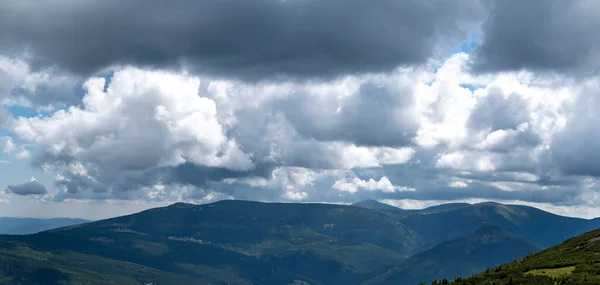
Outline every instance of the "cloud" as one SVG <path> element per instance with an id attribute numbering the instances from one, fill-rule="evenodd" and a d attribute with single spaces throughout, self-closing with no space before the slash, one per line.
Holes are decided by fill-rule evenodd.
<path id="1" fill-rule="evenodd" d="M 286 191 L 284 195 L 286 199 L 293 201 L 301 201 L 307 198 L 308 196 L 309 195 L 305 192 L 296 192 Z"/>
<path id="2" fill-rule="evenodd" d="M 468 183 L 463 181 L 454 181 L 450 182 L 449 186 L 453 188 L 464 188 L 468 187 Z"/>
<path id="3" fill-rule="evenodd" d="M 62 169 L 61 174 L 57 174 L 55 178 L 55 186 L 64 193 L 76 194 L 85 192 L 98 193 L 104 193 L 108 191 L 107 187 L 99 182 L 93 177 L 88 172 L 82 164 L 77 162 L 67 164 L 66 169 Z"/>
<path id="4" fill-rule="evenodd" d="M 296 128 L 301 135 L 319 140 L 338 140 L 349 141 L 359 145 L 388 146 L 402 146 L 411 144 L 419 126 L 415 112 L 412 85 L 416 80 L 410 76 L 406 76 L 407 72 L 397 76 L 378 77 L 359 80 L 346 79 L 351 83 L 343 90 L 318 90 L 312 93 L 295 95 L 275 102 L 275 108 L 283 111 L 286 117 Z M 322 94 L 328 91 L 340 94 L 336 97 L 331 94 Z"/>
<path id="5" fill-rule="evenodd" d="M 31 154 L 26 148 L 25 146 L 16 144 L 13 139 L 13 138 L 9 136 L 4 136 L 6 137 L 0 137 L 0 146 L 2 146 L 2 154 L 7 155 L 12 155 L 19 160 L 26 160 L 30 158 Z"/>
<path id="6" fill-rule="evenodd" d="M 508 96 L 501 94 L 502 90 L 492 89 L 489 93 L 476 104 L 470 115 L 468 125 L 471 129 L 480 130 L 486 130 L 492 132 L 500 130 L 515 129 L 522 123 L 530 120 L 530 114 L 527 108 L 527 104 L 522 97 L 516 94 L 512 94 Z"/>
<path id="7" fill-rule="evenodd" d="M 378 72 L 392 69 L 398 66 L 425 63 L 430 57 L 440 53 L 442 48 L 458 44 L 465 36 L 472 23 L 479 19 L 482 11 L 478 0 L 461 0 L 459 5 L 454 1 L 381 1 L 376 5 L 366 0 L 344 1 L 340 0 L 318 1 L 311 0 L 203 1 L 178 0 L 169 2 L 168 6 L 157 0 L 148 1 L 136 0 L 125 4 L 116 0 L 98 2 L 87 0 L 82 1 L 64 0 L 51 5 L 45 1 L 37 0 L 32 2 L 4 4 L 0 7 L 0 53 L 13 54 L 26 50 L 36 66 L 57 66 L 76 73 L 88 75 L 113 65 L 134 65 L 139 67 L 172 68 L 184 67 L 199 72 L 229 77 L 248 78 L 261 78 L 278 76 L 305 77 L 335 76 L 351 73 Z"/>
<path id="8" fill-rule="evenodd" d="M 487 134 L 485 139 L 474 148 L 484 149 L 496 152 L 506 152 L 521 148 L 533 148 L 541 144 L 542 142 L 541 138 L 532 129 L 529 123 L 520 123 L 515 129 L 499 130 L 494 131 Z"/>
<path id="9" fill-rule="evenodd" d="M 567 106 L 570 110 L 563 128 L 553 136 L 553 143 L 550 150 L 553 159 L 556 165 L 564 174 L 579 175 L 588 175 L 600 177 L 600 152 L 597 147 L 600 142 L 600 135 L 597 130 L 597 127 L 600 122 L 600 115 L 597 110 L 600 108 L 600 102 L 598 95 L 600 92 L 600 79 L 596 78 L 584 83 L 575 95 L 575 99 Z"/>
<path id="10" fill-rule="evenodd" d="M 373 180 L 375 179 L 364 180 L 357 178 L 352 179 L 349 183 L 341 180 L 336 181 L 332 186 L 332 188 L 351 193 L 355 193 L 359 190 L 374 191 L 393 192 L 402 191 L 415 191 L 415 189 L 410 187 L 402 186 L 397 186 L 393 185 L 389 179 L 385 177 L 381 177 L 379 181 Z"/>
<path id="11" fill-rule="evenodd" d="M 0 202 L 31 199 L 8 193 L 39 194 L 48 203 L 111 203 L 117 200 L 160 204 L 167 200 L 205 202 L 223 199 L 349 203 L 369 198 L 423 206 L 432 201 L 483 200 L 517 201 L 558 208 L 575 206 L 590 207 L 599 204 L 600 157 L 597 134 L 600 81 L 599 3 L 589 0 L 480 1 L 476 0 L 379 1 L 376 5 L 366 0 L 305 0 L 207 1 L 175 0 L 166 5 L 158 0 L 107 1 L 59 0 L 50 4 L 40 0 L 0 3 L 0 152 L 0 164 L 9 161 L 18 173 L 25 161 L 51 178 L 5 188 L 0 194 Z M 33 109 L 38 115 L 17 118 L 18 113 L 4 107 L 16 105 Z M 461 45 L 475 47 L 471 54 L 455 52 Z"/>
<path id="12" fill-rule="evenodd" d="M 2 142 L 2 153 L 5 154 L 10 154 L 16 151 L 17 147 L 14 142 L 12 138 L 7 136 L 5 137 L 1 137 L 0 140 L 1 138 L 0 142 Z"/>
<path id="13" fill-rule="evenodd" d="M 502 0 L 487 1 L 487 10 L 488 14 L 483 24 L 483 41 L 476 51 L 473 63 L 474 70 L 488 72 L 528 70 L 543 72 L 561 73 L 570 76 L 598 74 L 598 65 L 600 61 L 600 37 L 596 31 L 600 28 L 600 20 L 597 16 L 600 11 L 600 3 L 596 1 L 582 0 L 567 1 L 555 0 L 534 0 L 530 1 Z"/>
<path id="14" fill-rule="evenodd" d="M 175 201 L 204 201 L 208 199 L 230 199 L 348 203 L 367 198 L 450 201 L 461 199 L 517 200 L 558 205 L 590 205 L 599 200 L 590 195 L 597 190 L 595 178 L 570 174 L 559 166 L 554 146 L 565 131 L 585 121 L 586 112 L 576 110 L 575 106 L 595 106 L 594 102 L 577 103 L 580 89 L 590 91 L 581 95 L 583 99 L 595 89 L 592 83 L 577 85 L 565 81 L 557 82 L 526 72 L 479 75 L 468 72 L 469 54 L 455 54 L 438 68 L 400 68 L 386 74 L 351 75 L 319 82 L 291 81 L 251 82 L 129 67 L 117 70 L 106 78 L 92 78 L 86 81 L 82 105 L 56 111 L 45 117 L 15 119 L 11 130 L 21 139 L 36 145 L 30 148 L 34 165 L 56 175 L 54 185 L 58 190 L 54 201 L 88 200 Z"/>
<path id="15" fill-rule="evenodd" d="M 216 101 L 219 111 L 217 116 L 224 125 L 230 126 L 228 134 L 243 146 L 258 161 L 262 160 L 267 164 L 324 169 L 335 168 L 378 167 L 384 165 L 403 163 L 409 160 L 414 150 L 410 147 L 418 125 L 413 119 L 414 107 L 413 93 L 409 91 L 416 78 L 414 70 L 399 70 L 387 76 L 350 76 L 316 84 L 305 82 L 287 82 L 250 84 L 234 81 L 224 81 L 214 80 L 202 85 L 200 94 Z M 368 103 L 371 98 L 380 103 Z M 365 127 L 355 127 L 356 123 Z"/>
<path id="16" fill-rule="evenodd" d="M 23 105 L 36 108 L 51 105 L 78 104 L 81 98 L 80 85 L 79 80 L 75 77 L 66 75 L 51 68 L 46 68 L 38 70 L 32 70 L 31 66 L 27 63 L 25 59 L 10 57 L 0 54 L 0 100 L 2 100 L 2 104 L 15 105 Z"/>
<path id="17" fill-rule="evenodd" d="M 0 204 L 5 204 L 9 203 L 9 194 L 8 190 L 6 190 L 0 189 Z"/>
<path id="18" fill-rule="evenodd" d="M 34 180 L 32 181 L 18 185 L 11 185 L 7 186 L 7 190 L 14 194 L 23 196 L 32 195 L 43 195 L 48 193 L 48 192 L 45 186 Z"/>
<path id="19" fill-rule="evenodd" d="M 199 96 L 204 78 L 163 72 L 127 68 L 114 73 L 111 78 L 91 78 L 84 83 L 86 92 L 82 106 L 59 110 L 47 117 L 17 118 L 11 128 L 20 138 L 35 144 L 37 148 L 32 158 L 33 164 L 58 173 L 54 184 L 62 193 L 97 199 L 128 195 L 117 193 L 157 185 L 192 185 L 200 189 L 211 187 L 214 183 L 233 178 L 270 178 L 279 166 L 321 169 L 350 169 L 360 167 L 377 167 L 407 163 L 415 152 L 411 147 L 355 146 L 355 137 L 347 137 L 348 141 L 330 140 L 317 140 L 301 135 L 285 116 L 279 115 L 290 110 L 266 100 L 254 114 L 233 108 L 241 98 L 235 93 L 225 100 L 215 91 Z M 302 96 L 291 93 L 283 86 L 274 85 L 276 89 L 287 96 Z M 17 156 L 27 158 L 31 153 L 24 149 Z M 395 109 L 409 108 L 398 102 Z M 248 88 L 258 88 L 253 85 L 239 84 Z M 301 197 L 288 193 L 287 197 Z M 357 93 L 349 96 L 365 96 Z M 383 104 L 380 108 L 392 108 Z M 207 80 L 209 86 L 213 83 Z"/>
<path id="20" fill-rule="evenodd" d="M 474 171 L 487 172 L 497 170 L 493 160 L 493 157 L 489 156 L 482 156 L 479 154 L 471 153 L 455 152 L 446 154 L 442 154 L 436 163 L 436 167 L 441 168 L 450 168 L 463 170 Z"/>
<path id="21" fill-rule="evenodd" d="M 29 152 L 26 148 L 22 147 L 21 147 L 19 151 L 15 153 L 15 157 L 20 160 L 26 160 L 30 158 L 31 156 L 31 152 Z"/>
<path id="22" fill-rule="evenodd" d="M 50 117 L 20 118 L 15 122 L 14 131 L 21 137 L 36 143 L 44 149 L 44 155 L 55 158 L 81 160 L 100 165 L 105 164 L 113 166 L 119 171 L 133 171 L 146 169 L 155 166 L 174 166 L 190 161 L 199 165 L 222 166 L 234 169 L 248 169 L 251 165 L 251 161 L 239 148 L 235 142 L 227 139 L 223 133 L 223 128 L 215 118 L 216 106 L 212 100 L 197 96 L 198 81 L 157 72 L 151 73 L 133 69 L 128 69 L 115 74 L 108 89 L 104 92 L 105 79 L 93 78 L 84 83 L 87 93 L 84 99 L 82 108 L 72 107 L 67 110 L 60 110 Z"/>
<path id="23" fill-rule="evenodd" d="M 238 144 L 225 136 L 223 127 L 215 118 L 217 110 L 214 101 L 197 95 L 199 79 L 131 69 L 116 72 L 105 91 L 105 80 L 101 78 L 92 78 L 85 83 L 86 95 L 83 100 L 83 106 L 60 110 L 49 117 L 19 118 L 14 123 L 13 130 L 20 137 L 36 144 L 40 149 L 33 162 L 42 166 L 52 166 L 56 169 L 67 169 L 63 178 L 57 181 L 57 185 L 66 188 L 68 192 L 75 192 L 79 189 L 91 189 L 96 193 L 101 187 L 95 184 L 101 183 L 107 188 L 115 187 L 125 190 L 135 187 L 133 182 L 143 180 L 148 171 L 158 168 L 176 167 L 185 163 L 211 167 L 220 167 L 237 171 L 249 170 L 253 165 L 250 156 L 241 151 Z"/>

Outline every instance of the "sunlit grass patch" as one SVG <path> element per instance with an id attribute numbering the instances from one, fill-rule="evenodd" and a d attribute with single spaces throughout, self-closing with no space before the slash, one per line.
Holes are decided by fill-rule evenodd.
<path id="1" fill-rule="evenodd" d="M 525 274 L 534 275 L 541 275 L 551 277 L 558 277 L 567 275 L 571 275 L 575 268 L 575 266 L 570 266 L 568 267 L 557 268 L 547 269 L 539 269 L 531 270 L 525 273 Z"/>

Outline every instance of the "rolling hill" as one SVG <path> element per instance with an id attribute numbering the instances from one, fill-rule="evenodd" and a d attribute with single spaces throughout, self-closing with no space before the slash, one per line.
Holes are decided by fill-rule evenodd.
<path id="1" fill-rule="evenodd" d="M 126 216 L 51 230 L 36 234 L 19 236 L 0 236 L 0 284 L 143 284 L 152 282 L 162 284 L 389 284 L 435 277 L 452 277 L 459 272 L 464 275 L 522 256 L 532 250 L 547 247 L 548 243 L 566 236 L 580 234 L 594 227 L 598 221 L 563 217 L 532 208 L 491 203 L 475 204 L 451 204 L 409 211 L 378 205 L 375 200 L 353 206 L 321 204 L 267 203 L 243 201 L 221 201 L 212 204 L 198 205 L 179 203 Z M 38 280 L 51 280 L 55 283 L 42 282 Z M 411 278 L 398 279 L 400 275 Z"/>

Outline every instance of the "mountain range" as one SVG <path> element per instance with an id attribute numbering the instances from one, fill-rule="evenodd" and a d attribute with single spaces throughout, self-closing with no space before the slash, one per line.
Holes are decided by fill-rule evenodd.
<path id="1" fill-rule="evenodd" d="M 466 276 L 552 246 L 569 238 L 600 227 L 600 221 L 559 216 L 531 207 L 493 203 L 467 204 L 447 204 L 420 210 L 404 210 L 371 200 L 349 205 L 274 203 L 230 200 L 201 205 L 179 203 L 126 216 L 60 228 L 30 235 L 14 236 L 0 236 L 0 284 L 296 284 L 412 284 L 433 279 L 452 278 L 458 274 Z"/>
<path id="2" fill-rule="evenodd" d="M 89 222 L 89 220 L 80 219 L 64 218 L 37 219 L 33 218 L 22 218 L 4 217 L 0 217 L 0 234 L 19 235 L 32 234 L 52 229 Z"/>

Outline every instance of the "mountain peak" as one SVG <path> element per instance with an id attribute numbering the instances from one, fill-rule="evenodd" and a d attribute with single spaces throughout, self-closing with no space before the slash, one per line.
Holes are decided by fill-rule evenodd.
<path id="1" fill-rule="evenodd" d="M 172 208 L 191 208 L 197 206 L 194 204 L 182 202 L 178 202 L 173 204 L 167 207 Z"/>
<path id="2" fill-rule="evenodd" d="M 364 199 L 366 200 L 359 201 L 352 204 L 352 205 L 365 204 L 385 204 L 383 203 L 382 203 L 376 200 L 372 199 Z"/>
<path id="3" fill-rule="evenodd" d="M 352 206 L 358 207 L 375 210 L 389 210 L 398 211 L 403 209 L 384 203 L 371 199 L 367 199 L 367 200 L 360 201 L 352 204 Z"/>

